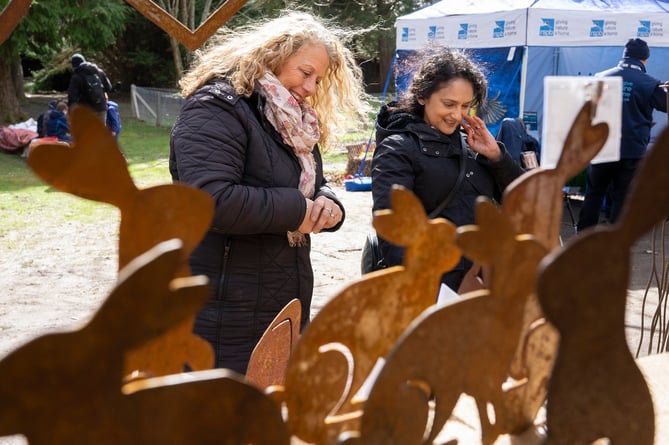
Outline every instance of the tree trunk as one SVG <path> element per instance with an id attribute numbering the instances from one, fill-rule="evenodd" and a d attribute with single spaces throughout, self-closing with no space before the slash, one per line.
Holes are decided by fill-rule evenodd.
<path id="1" fill-rule="evenodd" d="M 183 75 L 184 67 L 180 48 L 179 43 L 174 37 L 170 37 L 170 44 L 173 56 L 176 78 L 178 81 Z"/>
<path id="2" fill-rule="evenodd" d="M 13 67 L 11 62 L 7 64 L 6 59 L 0 58 L 0 124 L 4 125 L 14 123 L 21 121 L 24 116 L 21 110 L 13 79 Z"/>
<path id="3" fill-rule="evenodd" d="M 14 87 L 16 97 L 19 103 L 26 99 L 24 85 L 24 80 L 23 71 L 20 58 L 18 59 L 13 59 L 12 66 L 11 65 L 12 80 Z"/>
<path id="4" fill-rule="evenodd" d="M 395 48 L 395 32 L 392 26 L 389 31 L 380 32 L 379 35 L 378 47 L 379 55 L 379 72 L 381 81 L 384 86 L 391 66 Z M 377 13 L 379 17 L 390 17 L 390 7 L 385 1 L 377 0 Z M 388 86 L 388 90 L 395 90 L 393 82 L 394 74 Z"/>

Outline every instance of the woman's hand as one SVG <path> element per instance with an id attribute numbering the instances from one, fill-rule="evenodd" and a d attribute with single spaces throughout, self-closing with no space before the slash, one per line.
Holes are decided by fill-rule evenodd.
<path id="1" fill-rule="evenodd" d="M 464 127 L 467 133 L 467 142 L 472 150 L 484 156 L 493 162 L 501 160 L 502 156 L 502 152 L 496 140 L 488 130 L 483 120 L 476 116 L 471 116 L 465 115 L 463 118 L 466 124 Z"/>
<path id="2" fill-rule="evenodd" d="M 342 212 L 339 206 L 333 201 L 323 196 L 320 196 L 313 201 L 307 198 L 307 211 L 304 219 L 298 230 L 302 233 L 318 233 L 325 228 L 331 228 L 337 225 L 342 220 Z"/>

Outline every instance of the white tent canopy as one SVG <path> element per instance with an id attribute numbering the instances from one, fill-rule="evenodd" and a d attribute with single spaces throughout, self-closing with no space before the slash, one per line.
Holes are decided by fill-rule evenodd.
<path id="1" fill-rule="evenodd" d="M 535 46 L 606 46 L 623 45 L 631 35 L 646 40 L 649 46 L 669 47 L 669 2 L 656 0 L 611 0 L 607 1 L 585 0 L 580 1 L 570 0 L 442 0 L 432 5 L 397 19 L 397 49 L 416 49 L 431 40 L 459 48 L 507 47 L 520 45 Z"/>
<path id="2" fill-rule="evenodd" d="M 639 37 L 648 43 L 651 53 L 647 68 L 649 74 L 663 81 L 669 78 L 669 0 L 444 0 L 399 18 L 396 20 L 398 60 L 430 42 L 465 50 L 480 60 L 490 63 L 492 69 L 486 74 L 499 77 L 499 72 L 506 71 L 507 81 L 488 78 L 494 93 L 501 92 L 506 98 L 507 117 L 520 117 L 534 119 L 536 135 L 541 135 L 544 77 L 554 75 L 577 76 L 589 76 L 615 65 L 621 58 L 624 43 L 630 38 Z M 653 137 L 665 126 L 668 117 L 662 113 L 656 113 Z M 515 63 L 516 69 L 505 66 Z M 403 89 L 398 81 L 398 91 Z"/>

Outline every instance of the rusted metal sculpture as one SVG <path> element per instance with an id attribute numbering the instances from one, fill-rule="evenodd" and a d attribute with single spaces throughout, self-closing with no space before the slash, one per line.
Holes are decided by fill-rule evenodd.
<path id="1" fill-rule="evenodd" d="M 569 444 L 590 443 L 603 437 L 614 443 L 654 444 L 654 409 L 649 389 L 630 351 L 625 334 L 625 313 L 630 272 L 631 249 L 636 240 L 669 215 L 669 130 L 665 128 L 640 163 L 618 221 L 614 225 L 596 226 L 582 232 L 562 249 L 551 254 L 540 264 L 538 282 L 538 297 L 546 316 L 560 332 L 560 345 L 548 389 L 547 406 L 548 444 Z"/>
<path id="2" fill-rule="evenodd" d="M 74 107 L 69 116 L 73 138 L 71 146 L 55 144 L 41 144 L 32 149 L 28 158 L 28 163 L 35 173 L 54 188 L 80 197 L 110 204 L 119 208 L 121 213 L 119 236 L 119 269 L 123 268 L 138 255 L 165 240 L 175 238 L 182 240 L 184 253 L 175 276 L 190 276 L 188 257 L 207 231 L 214 211 L 213 200 L 206 192 L 183 184 L 167 184 L 141 189 L 136 187 L 128 171 L 126 162 L 112 135 L 98 117 L 85 107 Z M 138 371 L 143 374 L 156 376 L 182 372 L 186 363 L 193 371 L 213 368 L 213 351 L 209 343 L 192 333 L 193 318 L 185 320 L 169 332 L 127 353 L 126 375 Z"/>
<path id="3" fill-rule="evenodd" d="M 232 371 L 221 369 L 140 380 L 122 386 L 125 352 L 160 334 L 193 315 L 209 297 L 206 276 L 173 278 L 184 256 L 179 240 L 170 240 L 162 243 L 130 262 L 120 273 L 117 285 L 89 322 L 80 329 L 41 336 L 20 347 L 0 360 L 0 435 L 24 434 L 31 445 L 75 444 L 209 444 L 213 443 L 270 445 L 289 444 L 289 434 L 282 419 L 279 406 L 257 388 Z"/>
<path id="4" fill-rule="evenodd" d="M 193 31 L 188 28 L 182 23 L 151 0 L 125 0 L 147 18 L 164 31 L 188 48 L 193 51 L 197 49 L 238 11 L 246 2 L 246 0 L 228 0 L 213 12 L 197 29 Z"/>
<path id="5" fill-rule="evenodd" d="M 395 187 L 391 193 L 391 209 L 376 212 L 373 222 L 375 228 L 382 237 L 398 245 L 406 246 L 404 264 L 368 274 L 358 281 L 345 288 L 322 308 L 302 335 L 293 353 L 286 373 L 284 397 L 287 409 L 289 429 L 302 440 L 321 444 L 336 437 L 341 431 L 358 428 L 349 426 L 349 422 L 355 424 L 361 413 L 362 404 L 354 399 L 377 362 L 384 357 L 408 325 L 425 309 L 435 303 L 442 274 L 458 264 L 461 254 L 454 241 L 455 226 L 444 219 L 429 220 L 420 201 L 406 189 Z"/>
<path id="6" fill-rule="evenodd" d="M 450 417 L 461 394 L 466 393 L 475 398 L 481 423 L 482 443 L 491 445 L 500 433 L 505 433 L 505 383 L 516 346 L 523 331 L 522 316 L 526 300 L 533 293 L 535 269 L 548 250 L 528 235 L 516 235 L 508 220 L 490 199 L 480 198 L 477 203 L 476 224 L 457 228 L 456 242 L 466 256 L 491 267 L 490 291 L 483 290 L 463 295 L 462 300 L 429 308 L 411 324 L 387 356 L 386 362 L 375 381 L 364 407 L 359 439 L 348 439 L 345 445 L 362 444 L 368 445 L 413 444 L 432 443 Z M 494 408 L 494 421 L 488 418 L 488 403 Z"/>
<path id="7" fill-rule="evenodd" d="M 0 13 L 0 46 L 8 38 L 27 12 L 33 0 L 10 0 L 9 2 Z"/>
<path id="8" fill-rule="evenodd" d="M 517 234 L 531 234 L 551 252 L 560 246 L 560 228 L 564 203 L 563 188 L 567 181 L 583 170 L 605 144 L 609 133 L 607 123 L 591 124 L 598 98 L 593 98 L 584 104 L 576 116 L 565 141 L 557 164 L 554 169 L 537 168 L 525 174 L 509 185 L 505 192 L 502 203 L 504 213 L 509 219 Z M 555 356 L 559 337 L 554 327 L 545 321 L 535 294 L 527 300 L 523 322 L 526 332 L 518 347 L 510 372 L 511 377 L 526 384 L 510 392 L 507 404 L 509 428 L 517 432 L 522 431 L 532 425 L 539 409 L 545 401 L 546 387 Z"/>
<path id="9" fill-rule="evenodd" d="M 294 299 L 285 306 L 268 327 L 252 352 L 246 372 L 247 379 L 264 390 L 270 386 L 283 384 L 285 374 L 291 354 L 298 340 L 300 330 L 301 314 L 301 304 L 298 299 Z"/>
<path id="10" fill-rule="evenodd" d="M 132 6 L 169 35 L 194 52 L 223 25 L 245 4 L 247 0 L 228 0 L 218 8 L 194 31 L 190 29 L 151 0 L 125 0 Z M 6 40 L 27 12 L 33 0 L 10 0 L 0 14 L 0 45 Z"/>

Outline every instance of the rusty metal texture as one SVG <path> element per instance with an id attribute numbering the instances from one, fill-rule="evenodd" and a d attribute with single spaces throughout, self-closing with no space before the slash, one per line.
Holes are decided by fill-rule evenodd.
<path id="1" fill-rule="evenodd" d="M 282 385 L 283 383 L 288 362 L 299 336 L 301 319 L 301 302 L 297 299 L 293 299 L 282 310 L 268 327 L 251 354 L 246 374 L 247 379 L 263 389 L 276 385 Z"/>
<path id="2" fill-rule="evenodd" d="M 444 219 L 429 220 L 416 195 L 396 185 L 391 193 L 391 209 L 375 212 L 373 223 L 376 230 L 384 239 L 406 247 L 403 265 L 369 273 L 340 292 L 322 308 L 301 336 L 291 358 L 285 380 L 285 399 L 290 430 L 302 440 L 315 443 L 331 443 L 340 432 L 353 429 L 363 405 L 355 397 L 379 360 L 384 357 L 408 325 L 424 310 L 435 303 L 439 288 L 441 275 L 456 265 L 462 254 L 454 242 L 455 226 Z"/>
<path id="3" fill-rule="evenodd" d="M 217 443 L 242 444 L 289 445 L 289 434 L 282 419 L 280 408 L 271 398 L 230 370 L 213 370 L 140 380 L 122 385 L 124 355 L 127 350 L 167 330 L 176 323 L 191 316 L 209 296 L 205 277 L 173 278 L 184 254 L 180 240 L 170 240 L 159 244 L 130 262 L 120 273 L 118 283 L 90 321 L 80 329 L 41 336 L 18 348 L 0 361 L 0 435 L 24 433 L 30 444 L 38 445 L 71 443 L 111 445 L 120 444 Z"/>
<path id="4" fill-rule="evenodd" d="M 589 443 L 604 436 L 614 443 L 653 444 L 655 422 L 653 402 L 648 386 L 631 353 L 625 337 L 625 312 L 633 244 L 654 226 L 667 218 L 669 209 L 669 129 L 664 129 L 639 165 L 628 193 L 621 215 L 614 225 L 596 226 L 584 231 L 566 247 L 551 254 L 538 270 L 538 297 L 546 316 L 560 332 L 560 345 L 547 393 L 547 426 L 550 443 Z"/>
<path id="5" fill-rule="evenodd" d="M 560 225 L 565 201 L 563 189 L 567 181 L 586 168 L 591 159 L 601 150 L 608 136 L 608 124 L 602 123 L 592 126 L 592 110 L 596 105 L 594 101 L 586 101 L 575 117 L 566 139 L 555 169 L 537 168 L 526 173 L 507 187 L 502 202 L 503 210 L 517 233 L 534 235 L 549 251 L 559 248 Z M 536 295 L 531 295 L 528 299 L 523 317 L 526 334 L 519 344 L 509 374 L 516 380 L 528 379 L 527 384 L 506 401 L 508 412 L 515 412 L 516 431 L 530 426 L 545 399 L 546 383 L 550 375 L 559 341 L 559 335 L 553 326 L 546 321 Z M 515 418 L 509 415 L 509 421 Z"/>
<path id="6" fill-rule="evenodd" d="M 167 184 L 141 189 L 136 187 L 129 173 L 125 159 L 110 132 L 96 115 L 85 107 L 74 107 L 69 115 L 73 141 L 70 147 L 59 144 L 40 144 L 30 151 L 28 163 L 35 173 L 47 183 L 57 189 L 80 197 L 110 204 L 119 208 L 121 215 L 119 234 L 119 270 L 137 256 L 162 241 L 174 238 L 182 240 L 184 254 L 174 276 L 190 276 L 188 257 L 207 231 L 213 216 L 214 207 L 212 198 L 204 191 L 181 184 Z M 144 374 L 156 376 L 182 372 L 186 363 L 194 370 L 209 369 L 213 367 L 213 351 L 209 343 L 192 333 L 193 318 L 183 321 L 172 330 L 127 353 L 126 374 L 138 371 Z"/>
<path id="7" fill-rule="evenodd" d="M 360 432 L 360 443 L 377 445 L 432 443 L 451 415 L 461 395 L 465 392 L 476 400 L 481 426 L 482 443 L 492 444 L 501 433 L 508 433 L 504 400 L 508 393 L 526 382 L 516 382 L 514 389 L 503 389 L 516 346 L 523 332 L 522 317 L 526 299 L 533 293 L 535 268 L 548 251 L 543 245 L 531 237 L 516 234 L 507 218 L 493 202 L 486 198 L 478 198 L 475 224 L 457 228 L 456 241 L 465 256 L 491 266 L 490 291 L 478 291 L 462 295 L 462 300 L 429 308 L 410 325 L 387 356 L 385 365 L 378 376 L 365 403 Z M 488 419 L 488 403 L 494 408 L 493 420 Z"/>
<path id="8" fill-rule="evenodd" d="M 176 18 L 167 12 L 151 0 L 126 0 L 126 2 L 135 8 L 148 19 L 182 44 L 189 49 L 193 51 L 197 49 L 236 13 L 246 2 L 246 0 L 228 0 L 218 8 L 194 31 L 188 28 Z"/>
<path id="9" fill-rule="evenodd" d="M 9 2 L 0 13 L 0 46 L 4 43 L 28 11 L 33 0 L 10 0 Z"/>

